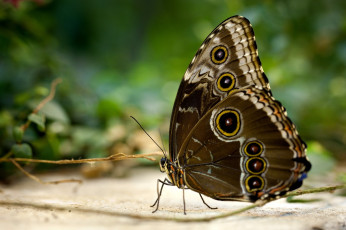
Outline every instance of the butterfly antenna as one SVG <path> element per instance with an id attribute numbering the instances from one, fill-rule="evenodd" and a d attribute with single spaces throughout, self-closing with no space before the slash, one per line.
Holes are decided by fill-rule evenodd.
<path id="1" fill-rule="evenodd" d="M 145 133 L 155 144 L 163 153 L 166 157 L 166 155 L 164 149 L 152 138 L 142 126 L 133 116 L 130 116 L 139 126 Z"/>
<path id="2" fill-rule="evenodd" d="M 159 129 L 160 138 L 163 150 L 164 150 L 164 154 L 166 158 L 167 157 L 165 153 L 167 153 L 167 152 L 165 148 L 165 144 L 164 146 L 162 135 Z"/>

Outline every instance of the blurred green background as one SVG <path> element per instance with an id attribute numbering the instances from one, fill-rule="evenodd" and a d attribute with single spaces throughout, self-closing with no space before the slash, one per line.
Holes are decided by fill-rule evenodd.
<path id="1" fill-rule="evenodd" d="M 15 142 L 12 136 L 13 127 L 23 124 L 32 110 L 49 92 L 50 83 L 58 77 L 62 79 L 53 102 L 49 103 L 42 112 L 46 117 L 46 127 L 44 131 L 33 124 L 25 132 L 23 142 L 32 146 L 34 158 L 51 159 L 101 157 L 119 151 L 130 153 L 145 151 L 134 137 L 139 134 L 138 127 L 129 116 L 135 116 L 146 129 L 161 133 L 164 142 L 167 147 L 169 118 L 179 83 L 190 61 L 205 38 L 220 22 L 233 15 L 243 15 L 250 20 L 254 28 L 260 56 L 264 70 L 270 81 L 274 96 L 283 103 L 303 138 L 309 145 L 308 155 L 313 161 L 313 169 L 320 173 L 330 170 L 335 166 L 335 162 L 346 163 L 346 2 L 342 0 L 271 1 L 213 0 L 171 1 L 149 0 L 145 1 L 135 0 L 74 1 L 64 0 L 8 1 L 0 0 L 0 157 L 8 153 Z M 2 176 L 10 174 L 10 166 L 2 163 Z"/>

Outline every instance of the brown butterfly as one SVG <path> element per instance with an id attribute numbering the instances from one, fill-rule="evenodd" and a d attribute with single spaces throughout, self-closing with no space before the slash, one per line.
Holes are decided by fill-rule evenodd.
<path id="1" fill-rule="evenodd" d="M 202 44 L 189 66 L 180 85 L 175 101 L 171 118 L 169 137 L 169 158 L 165 157 L 161 158 L 160 167 L 162 172 L 167 172 L 168 178 L 163 181 L 158 180 L 162 185 L 158 193 L 155 212 L 159 206 L 163 185 L 174 185 L 182 189 L 189 189 L 217 200 L 255 201 L 259 199 L 273 199 L 301 186 L 304 179 L 311 166 L 306 156 L 306 145 L 300 137 L 294 125 L 288 117 L 284 107 L 272 97 L 268 80 L 262 68 L 257 49 L 254 32 L 250 23 L 247 19 L 241 16 L 234 16 L 229 18 L 216 27 Z M 184 198 L 184 214 L 186 208 Z"/>

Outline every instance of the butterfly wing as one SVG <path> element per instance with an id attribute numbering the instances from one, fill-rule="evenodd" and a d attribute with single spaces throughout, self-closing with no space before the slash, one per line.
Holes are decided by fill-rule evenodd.
<path id="1" fill-rule="evenodd" d="M 189 66 L 180 85 L 174 105 L 170 125 L 170 158 L 174 160 L 188 133 L 202 116 L 211 108 L 226 97 L 230 91 L 236 88 L 241 88 L 253 85 L 270 91 L 269 84 L 261 66 L 259 58 L 253 30 L 251 24 L 246 18 L 239 16 L 234 16 L 221 23 L 206 39 L 202 44 Z"/>
<path id="2" fill-rule="evenodd" d="M 235 90 L 222 101 L 208 111 L 197 123 L 186 138 L 177 156 L 179 166 L 184 169 L 184 179 L 186 186 L 193 190 L 216 199 L 225 200 L 233 200 L 237 199 L 254 201 L 260 198 L 273 197 L 284 193 L 300 186 L 310 166 L 305 154 L 306 145 L 299 136 L 294 125 L 286 115 L 286 111 L 279 102 L 274 100 L 265 90 L 254 87 L 250 87 L 243 89 Z"/>

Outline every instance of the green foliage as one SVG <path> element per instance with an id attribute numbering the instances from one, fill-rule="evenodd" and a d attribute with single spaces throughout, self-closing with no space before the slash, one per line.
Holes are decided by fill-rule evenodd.
<path id="1" fill-rule="evenodd" d="M 336 161 L 333 157 L 333 155 L 319 143 L 317 142 L 309 142 L 308 145 L 308 151 L 309 159 L 311 162 L 313 166 L 311 170 L 311 173 L 318 175 L 323 175 L 329 172 L 335 167 Z"/>
<path id="2" fill-rule="evenodd" d="M 20 127 L 17 126 L 13 128 L 13 136 L 14 140 L 18 143 L 22 142 L 23 137 L 24 133 L 23 129 Z"/>
<path id="3" fill-rule="evenodd" d="M 42 113 L 36 114 L 37 113 L 32 113 L 28 116 L 28 120 L 36 124 L 38 128 L 40 131 L 44 131 L 45 129 L 45 117 Z"/>
<path id="4" fill-rule="evenodd" d="M 11 150 L 15 157 L 18 158 L 31 158 L 32 156 L 32 150 L 29 144 L 24 143 L 22 144 L 15 144 L 13 145 Z"/>
<path id="5" fill-rule="evenodd" d="M 47 0 L 40 4 L 32 1 L 21 1 L 17 8 L 0 0 L 0 156 L 6 155 L 18 141 L 31 144 L 35 158 L 58 159 L 68 157 L 102 157 L 117 142 L 126 142 L 136 126 L 129 116 L 134 116 L 148 129 L 162 130 L 163 138 L 167 143 L 169 117 L 177 89 L 186 68 L 203 40 L 218 23 L 233 15 L 243 15 L 251 21 L 255 31 L 260 57 L 265 71 L 270 81 L 275 97 L 285 105 L 289 115 L 296 124 L 303 139 L 314 142 L 333 153 L 328 162 L 334 158 L 345 159 L 346 135 L 346 2 L 342 0 L 272 1 L 249 1 L 235 0 L 213 1 L 208 0 L 190 1 L 109 1 L 103 2 L 88 0 L 82 2 L 63 0 Z M 50 82 L 60 76 L 64 81 L 58 88 L 54 100 L 45 105 L 39 114 L 30 115 L 39 102 L 48 95 Z M 109 130 L 122 126 L 127 134 L 109 136 Z M 33 122 L 23 135 L 16 129 L 28 120 Z"/>

